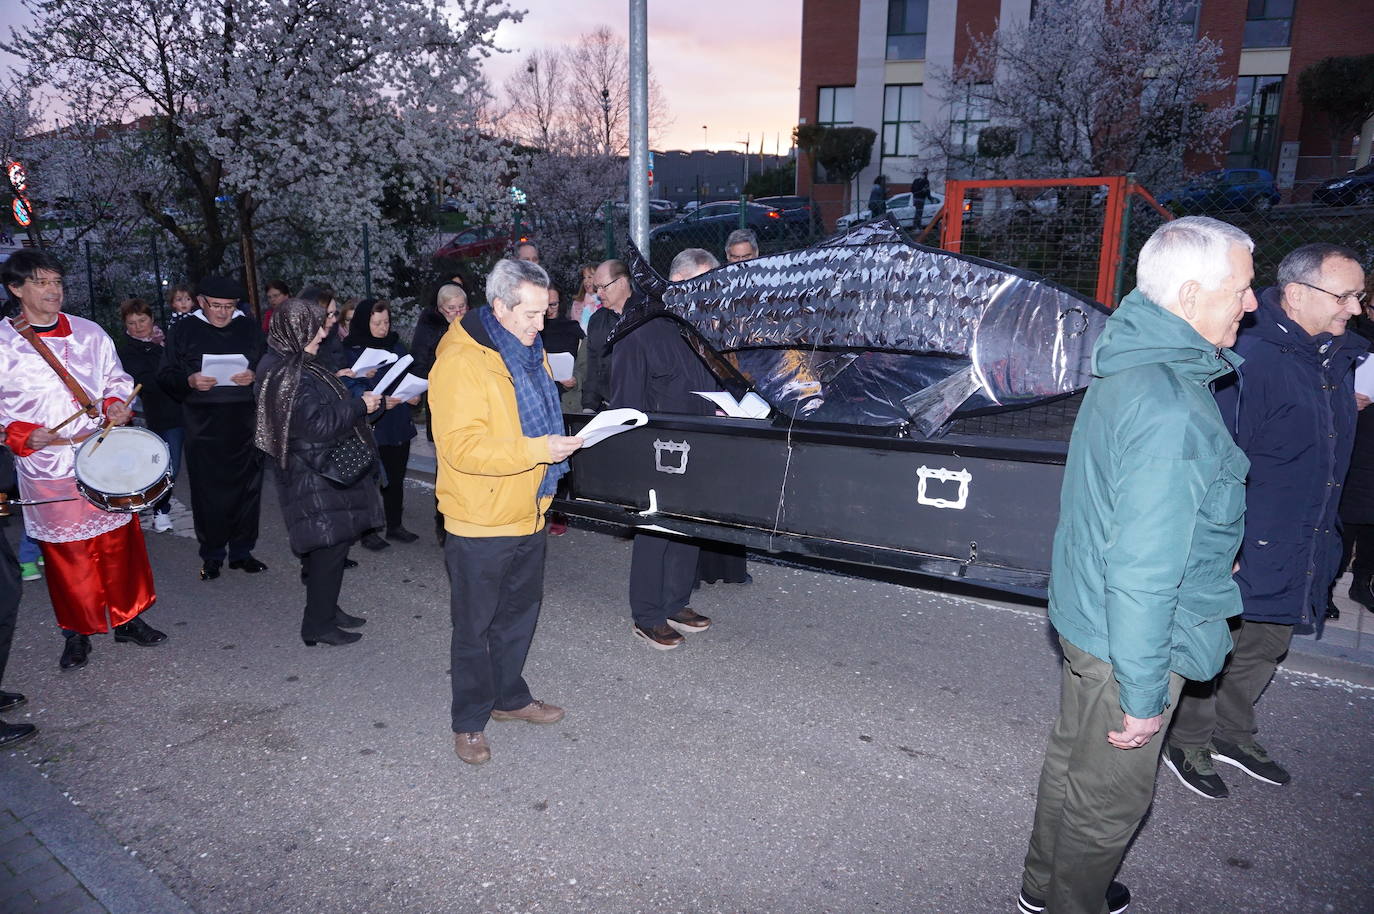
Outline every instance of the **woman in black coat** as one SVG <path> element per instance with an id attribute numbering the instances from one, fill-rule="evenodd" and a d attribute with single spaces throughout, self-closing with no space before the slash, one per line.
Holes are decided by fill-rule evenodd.
<path id="1" fill-rule="evenodd" d="M 370 550 L 379 551 L 390 546 L 388 539 L 406 543 L 414 542 L 419 537 L 403 526 L 404 484 L 412 440 L 417 434 L 411 415 L 411 407 L 419 404 L 419 396 L 406 401 L 388 396 L 384 404 L 385 412 L 375 423 L 373 431 L 383 469 L 381 492 L 384 508 L 387 540 L 370 531 L 360 542 Z M 399 358 L 408 354 L 397 333 L 391 329 L 389 302 L 364 298 L 356 307 L 348 334 L 344 341 L 344 361 L 352 366 L 367 348 L 386 350 Z M 355 393 L 372 390 L 382 380 L 390 366 L 376 368 L 368 377 L 348 376 L 345 385 Z"/>
<path id="2" fill-rule="evenodd" d="M 269 351 L 260 362 L 255 383 L 257 398 L 256 445 L 269 456 L 292 551 L 303 558 L 307 592 L 301 635 L 305 644 L 343 645 L 357 641 L 361 635 L 343 629 L 360 627 L 366 620 L 344 613 L 337 604 L 350 543 L 383 521 L 376 464 L 352 485 L 340 485 L 317 472 L 330 448 L 346 436 L 357 435 L 375 452 L 366 415 L 379 407 L 381 398 L 368 392 L 356 397 L 315 357 L 329 329 L 325 308 L 294 298 L 283 302 L 274 313 L 268 340 Z"/>
<path id="3" fill-rule="evenodd" d="M 132 298 L 121 303 L 120 312 L 125 331 L 115 344 L 123 368 L 141 388 L 137 406 L 147 428 L 163 439 L 169 450 L 169 471 L 174 482 L 179 471 L 184 433 L 180 404 L 160 386 L 157 376 L 164 349 L 164 335 L 154 322 L 150 305 L 144 299 Z M 153 522 L 156 532 L 170 532 L 173 527 L 170 516 L 171 490 L 155 505 Z"/>

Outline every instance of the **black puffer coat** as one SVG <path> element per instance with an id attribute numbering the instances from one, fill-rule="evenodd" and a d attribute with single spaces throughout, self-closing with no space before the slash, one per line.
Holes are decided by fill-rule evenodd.
<path id="1" fill-rule="evenodd" d="M 143 415 L 149 429 L 158 433 L 179 427 L 182 423 L 182 412 L 180 404 L 159 384 L 158 371 L 163 353 L 163 346 L 155 342 L 138 340 L 125 333 L 116 343 L 117 352 L 124 370 L 141 386 L 140 398 Z"/>
<path id="2" fill-rule="evenodd" d="M 366 411 L 363 401 L 355 396 L 345 400 L 309 371 L 303 373 L 291 417 L 287 464 L 284 470 L 276 460 L 270 460 L 278 490 L 291 548 L 297 555 L 354 540 L 369 530 L 385 525 L 379 486 L 379 465 L 350 487 L 338 486 L 313 470 L 330 446 L 344 435 Z M 279 358 L 271 349 L 263 358 L 263 371 Z"/>

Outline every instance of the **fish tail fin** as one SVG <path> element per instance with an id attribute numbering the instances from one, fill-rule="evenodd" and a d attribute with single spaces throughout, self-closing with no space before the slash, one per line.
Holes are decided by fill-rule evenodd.
<path id="1" fill-rule="evenodd" d="M 912 429 L 922 437 L 930 438 L 968 398 L 980 387 L 980 381 L 970 365 L 941 380 L 922 389 L 902 400 L 902 406 L 907 411 Z"/>
<path id="2" fill-rule="evenodd" d="M 632 241 L 627 241 L 627 255 L 625 260 L 635 287 L 652 300 L 661 302 L 663 295 L 670 286 L 670 282 L 655 271 L 648 260 Z"/>

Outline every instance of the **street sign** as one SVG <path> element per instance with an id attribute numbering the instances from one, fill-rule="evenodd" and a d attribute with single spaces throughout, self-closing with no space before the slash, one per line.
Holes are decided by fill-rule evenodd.
<path id="1" fill-rule="evenodd" d="M 31 211 L 28 202 L 21 196 L 17 196 L 14 200 L 12 209 L 15 220 L 21 227 L 28 227 L 31 223 Z"/>
<path id="2" fill-rule="evenodd" d="M 7 163 L 7 173 L 8 179 L 13 189 L 18 193 L 24 193 L 27 187 L 27 176 L 26 171 L 21 162 L 14 160 Z"/>

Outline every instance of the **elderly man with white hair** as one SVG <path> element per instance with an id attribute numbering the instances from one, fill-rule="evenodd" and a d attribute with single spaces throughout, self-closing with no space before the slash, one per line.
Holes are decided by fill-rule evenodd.
<path id="1" fill-rule="evenodd" d="M 1231 351 L 1242 315 L 1254 310 L 1252 242 L 1244 232 L 1214 219 L 1189 217 L 1164 224 L 1145 244 L 1137 262 L 1137 287 L 1114 312 L 1094 349 L 1094 380 L 1083 399 L 1071 438 L 1052 556 L 1049 613 L 1062 649 L 1061 709 L 1046 751 L 1017 909 L 1024 914 L 1096 914 L 1125 911 L 1131 894 L 1112 879 L 1151 801 L 1163 738 L 1185 680 L 1208 680 L 1216 674 L 1232 645 L 1227 619 L 1241 612 L 1241 596 L 1231 574 L 1241 541 L 1249 460 L 1233 440 L 1210 390 L 1212 383 L 1232 373 L 1241 360 Z"/>
<path id="2" fill-rule="evenodd" d="M 582 438 L 565 436 L 558 394 L 540 340 L 548 298 L 548 276 L 537 264 L 510 259 L 498 261 L 485 284 L 490 307 L 467 312 L 444 336 L 428 379 L 437 462 L 436 492 L 448 535 L 443 548 L 451 587 L 451 718 L 457 756 L 469 765 L 485 763 L 492 756 L 484 731 L 489 720 L 551 724 L 564 717 L 563 709 L 533 698 L 522 672 L 541 608 L 546 544 L 545 518 L 559 479 L 568 469 L 567 458 L 582 445 Z"/>

